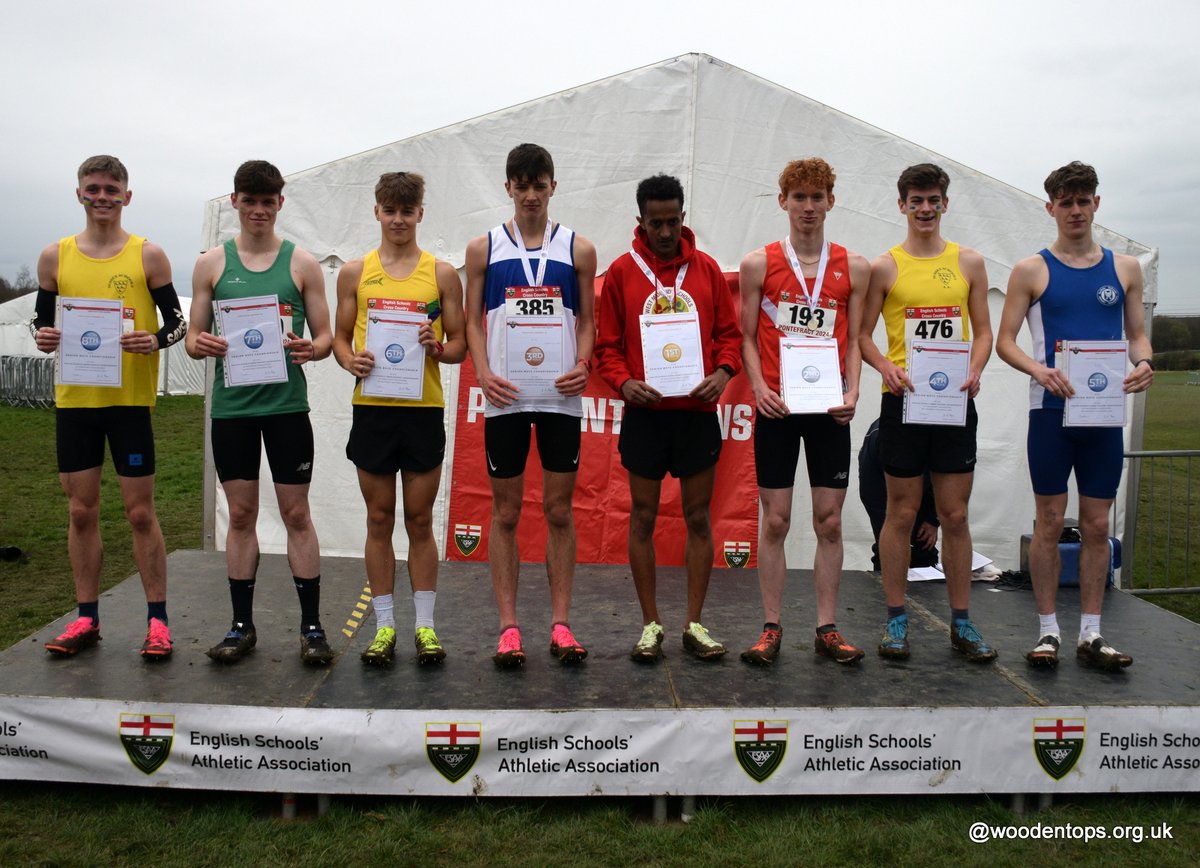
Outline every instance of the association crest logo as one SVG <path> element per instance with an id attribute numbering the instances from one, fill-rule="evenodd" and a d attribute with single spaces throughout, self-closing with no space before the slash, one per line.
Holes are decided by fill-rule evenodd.
<path id="1" fill-rule="evenodd" d="M 1034 753 L 1042 769 L 1055 780 L 1060 780 L 1073 769 L 1083 752 L 1085 738 L 1086 718 L 1040 718 L 1034 720 L 1033 735 L 1033 743 Z"/>
<path id="2" fill-rule="evenodd" d="M 457 548 L 464 557 L 470 557 L 480 545 L 482 526 L 458 523 L 454 527 L 454 541 Z"/>
<path id="3" fill-rule="evenodd" d="M 955 272 L 951 269 L 944 267 L 940 267 L 934 270 L 933 275 L 944 287 L 949 287 L 955 278 Z"/>
<path id="4" fill-rule="evenodd" d="M 456 783 L 472 768 L 480 753 L 482 731 L 480 722 L 466 723 L 462 722 L 438 723 L 426 723 L 425 739 L 427 756 L 435 769 L 445 778 L 452 783 Z"/>
<path id="5" fill-rule="evenodd" d="M 170 755 L 175 728 L 175 715 L 165 714 L 119 713 L 119 738 L 129 758 L 135 767 L 146 775 L 151 775 L 160 768 Z"/>
<path id="6" fill-rule="evenodd" d="M 770 777 L 782 762 L 786 753 L 788 730 L 788 720 L 734 720 L 734 750 L 737 761 L 744 771 L 757 782 L 761 783 Z"/>
<path id="7" fill-rule="evenodd" d="M 1107 307 L 1110 307 L 1117 303 L 1120 294 L 1116 288 L 1110 285 L 1105 285 L 1097 289 L 1096 295 L 1098 302 Z"/>
<path id="8" fill-rule="evenodd" d="M 746 541 L 724 541 L 723 550 L 724 559 L 727 566 L 731 568 L 742 568 L 746 566 L 750 558 L 751 550 L 751 543 Z"/>

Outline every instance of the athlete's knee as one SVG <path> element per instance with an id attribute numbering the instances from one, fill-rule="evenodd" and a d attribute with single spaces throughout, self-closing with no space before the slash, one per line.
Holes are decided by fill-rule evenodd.
<path id="1" fill-rule="evenodd" d="M 842 538 L 842 520 L 840 511 L 835 509 L 813 514 L 813 530 L 819 540 L 829 543 L 839 543 Z"/>
<path id="2" fill-rule="evenodd" d="M 546 522 L 549 527 L 561 530 L 570 528 L 573 523 L 573 510 L 571 500 L 563 502 L 548 502 L 544 504 L 544 513 Z"/>
<path id="3" fill-rule="evenodd" d="M 778 543 L 786 538 L 790 529 L 791 517 L 789 513 L 764 511 L 762 521 L 762 531 L 765 540 L 772 543 Z"/>
<path id="4" fill-rule="evenodd" d="M 968 532 L 969 528 L 968 521 L 968 510 L 966 504 L 953 504 L 944 509 L 939 507 L 938 516 L 943 535 L 949 534 L 953 535 Z"/>
<path id="5" fill-rule="evenodd" d="M 706 539 L 711 536 L 711 527 L 709 507 L 708 503 L 690 505 L 684 509 L 684 519 L 688 534 L 697 538 Z"/>
<path id="6" fill-rule="evenodd" d="M 71 498 L 69 509 L 69 520 L 72 527 L 77 530 L 89 529 L 97 526 L 99 517 L 99 500 Z"/>
<path id="7" fill-rule="evenodd" d="M 404 516 L 404 522 L 406 533 L 410 539 L 417 539 L 431 537 L 433 524 L 432 510 L 410 513 L 406 512 Z"/>
<path id="8" fill-rule="evenodd" d="M 656 524 L 657 516 L 657 510 L 641 507 L 632 507 L 630 514 L 630 534 L 634 539 L 645 540 L 652 538 Z"/>
<path id="9" fill-rule="evenodd" d="M 142 533 L 150 531 L 155 525 L 157 520 L 153 502 L 145 502 L 139 501 L 134 503 L 126 504 L 125 511 L 128 522 L 135 533 Z"/>
<path id="10" fill-rule="evenodd" d="M 230 529 L 236 532 L 243 532 L 254 529 L 256 525 L 258 508 L 256 503 L 244 503 L 229 501 L 229 521 Z"/>
<path id="11" fill-rule="evenodd" d="M 514 502 L 494 500 L 492 512 L 493 522 L 502 530 L 514 533 L 520 520 L 522 505 L 519 499 Z"/>
<path id="12" fill-rule="evenodd" d="M 1101 542 L 1106 542 L 1109 536 L 1109 528 L 1108 513 L 1104 512 L 1098 515 L 1081 517 L 1079 527 L 1081 536 L 1084 542 L 1096 543 Z"/>
<path id="13" fill-rule="evenodd" d="M 307 501 L 301 501 L 281 508 L 280 515 L 282 521 L 289 532 L 302 532 L 311 527 L 311 513 Z"/>
<path id="14" fill-rule="evenodd" d="M 378 538 L 382 537 L 390 539 L 395 527 L 395 510 L 394 505 L 390 508 L 379 506 L 369 507 L 367 514 L 367 532 L 369 537 Z"/>

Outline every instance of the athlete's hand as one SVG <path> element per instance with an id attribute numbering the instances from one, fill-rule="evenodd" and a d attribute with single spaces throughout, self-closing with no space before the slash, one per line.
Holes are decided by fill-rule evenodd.
<path id="1" fill-rule="evenodd" d="M 628 403 L 641 406 L 651 405 L 659 402 L 662 398 L 661 393 L 651 387 L 645 382 L 631 378 L 621 385 L 621 394 Z"/>
<path id="2" fill-rule="evenodd" d="M 969 398 L 975 398 L 979 392 L 981 384 L 979 372 L 974 371 L 969 371 L 967 376 L 960 387 L 960 391 L 966 391 Z"/>
<path id="3" fill-rule="evenodd" d="M 900 396 L 906 391 L 915 391 L 914 386 L 904 369 L 888 361 L 885 365 L 885 369 L 881 372 L 885 388 L 894 395 Z"/>
<path id="4" fill-rule="evenodd" d="M 426 355 L 436 358 L 440 357 L 444 352 L 444 345 L 438 341 L 432 327 L 432 321 L 426 321 L 420 325 L 418 333 L 418 344 L 423 347 Z"/>
<path id="5" fill-rule="evenodd" d="M 61 330 L 51 327 L 42 327 L 37 330 L 34 337 L 37 348 L 44 353 L 50 353 L 55 351 L 59 346 L 61 339 Z"/>
<path id="6" fill-rule="evenodd" d="M 1149 388 L 1152 384 L 1154 377 L 1154 372 L 1148 364 L 1139 363 L 1128 376 L 1124 379 L 1124 392 L 1129 393 L 1142 392 Z"/>
<path id="7" fill-rule="evenodd" d="M 301 365 L 313 358 L 314 354 L 312 341 L 289 331 L 284 345 L 288 352 L 293 364 Z"/>
<path id="8" fill-rule="evenodd" d="M 348 371 L 359 378 L 365 378 L 370 374 L 375 365 L 375 361 L 373 353 L 367 350 L 362 350 L 354 353 L 350 360 Z"/>
<path id="9" fill-rule="evenodd" d="M 935 547 L 937 539 L 937 528 L 928 522 L 922 522 L 918 528 L 916 535 L 916 539 L 923 549 L 927 550 L 931 550 Z"/>
<path id="10" fill-rule="evenodd" d="M 843 398 L 843 405 L 828 409 L 828 413 L 833 417 L 834 421 L 841 425 L 847 425 L 851 422 L 855 415 L 858 396 L 857 391 L 844 393 Z"/>
<path id="11" fill-rule="evenodd" d="M 224 357 L 228 349 L 228 340 L 207 332 L 200 332 L 196 338 L 194 345 L 195 352 L 201 357 Z"/>
<path id="12" fill-rule="evenodd" d="M 778 419 L 786 417 L 789 413 L 788 407 L 780 395 L 772 390 L 764 383 L 759 387 L 753 387 L 752 390 L 754 395 L 757 411 L 766 418 Z"/>
<path id="13" fill-rule="evenodd" d="M 121 347 L 125 352 L 148 355 L 158 350 L 158 342 L 156 336 L 144 330 L 139 330 L 120 335 L 119 342 Z"/>
<path id="14" fill-rule="evenodd" d="M 503 408 L 512 405 L 518 398 L 519 388 L 505 379 L 490 372 L 478 376 L 479 382 L 488 401 L 494 406 Z"/>
<path id="15" fill-rule="evenodd" d="M 714 372 L 706 377 L 689 393 L 689 397 L 712 403 L 717 402 L 732 377 L 722 368 L 717 368 Z"/>
<path id="16" fill-rule="evenodd" d="M 1059 368 L 1051 368 L 1044 365 L 1039 365 L 1031 372 L 1034 379 L 1047 393 L 1064 398 L 1074 396 L 1074 390 L 1065 374 Z"/>
<path id="17" fill-rule="evenodd" d="M 572 397 L 582 394 L 588 382 L 589 373 L 585 364 L 580 362 L 573 368 L 555 380 L 555 387 L 563 396 Z"/>

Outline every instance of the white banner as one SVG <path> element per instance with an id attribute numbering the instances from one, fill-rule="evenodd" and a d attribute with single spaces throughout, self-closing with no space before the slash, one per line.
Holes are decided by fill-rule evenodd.
<path id="1" fill-rule="evenodd" d="M 526 796 L 827 794 L 963 792 L 1006 793 L 1200 791 L 1200 711 L 1197 707 L 610 709 L 561 712 L 453 710 L 448 711 L 273 708 L 0 696 L 0 778 L 225 790 L 309 793 Z"/>

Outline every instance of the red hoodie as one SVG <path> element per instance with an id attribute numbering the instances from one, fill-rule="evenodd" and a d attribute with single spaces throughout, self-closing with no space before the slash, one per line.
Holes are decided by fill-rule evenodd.
<path id="1" fill-rule="evenodd" d="M 650 251 L 644 231 L 639 225 L 635 232 L 633 247 L 665 286 L 673 287 L 680 268 L 687 262 L 688 271 L 678 294 L 677 310 L 698 312 L 705 376 L 711 375 L 720 365 L 726 365 L 736 373 L 741 369 L 741 331 L 728 283 L 716 260 L 696 249 L 694 232 L 683 226 L 679 256 L 669 261 L 661 261 Z M 597 338 L 594 354 L 599 374 L 617 393 L 629 379 L 645 380 L 640 331 L 639 315 L 664 311 L 655 310 L 656 290 L 628 252 L 614 261 L 605 274 L 599 305 Z M 714 410 L 715 404 L 683 396 L 664 398 L 647 409 Z"/>

